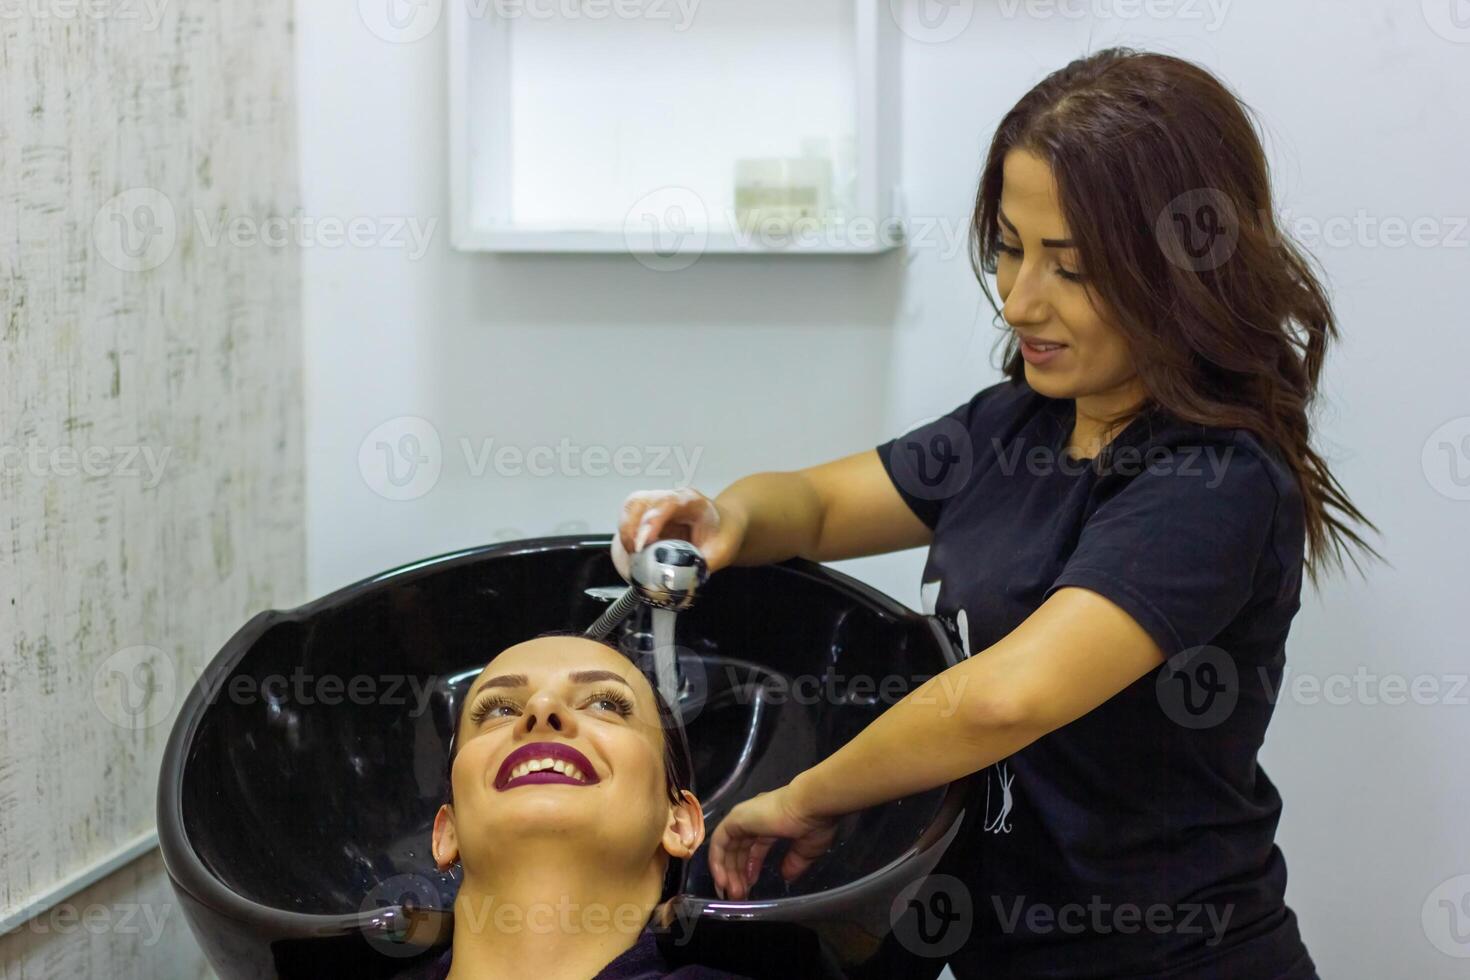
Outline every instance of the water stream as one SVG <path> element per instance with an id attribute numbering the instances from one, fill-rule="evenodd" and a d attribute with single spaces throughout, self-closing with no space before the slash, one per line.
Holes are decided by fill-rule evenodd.
<path id="1" fill-rule="evenodd" d="M 652 612 L 654 647 L 654 672 L 658 689 L 677 717 L 679 710 L 679 687 L 677 667 L 677 653 L 675 643 L 675 626 L 677 613 L 673 610 L 654 608 Z"/>

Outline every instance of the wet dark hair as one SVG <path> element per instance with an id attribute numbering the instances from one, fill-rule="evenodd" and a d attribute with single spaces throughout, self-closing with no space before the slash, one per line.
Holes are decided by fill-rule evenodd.
<path id="1" fill-rule="evenodd" d="M 660 691 L 657 684 L 649 678 L 664 739 L 663 759 L 668 799 L 673 804 L 683 803 L 683 791 L 692 791 L 694 784 L 692 754 L 684 726 Z M 452 770 L 459 748 L 458 733 L 464 710 L 469 706 L 467 698 L 455 713 L 445 774 L 447 802 L 453 804 Z M 591 639 L 576 631 L 550 631 L 539 634 L 531 639 L 561 636 L 581 637 Z M 626 654 L 614 644 L 604 639 L 592 640 L 615 652 L 626 660 Z"/>
<path id="2" fill-rule="evenodd" d="M 1160 408 L 1184 422 L 1247 430 L 1282 456 L 1297 478 L 1305 510 L 1306 570 L 1315 585 L 1324 559 L 1339 568 L 1353 546 L 1381 559 L 1351 525 L 1377 529 L 1354 505 L 1310 442 L 1309 416 L 1329 341 L 1338 335 L 1330 299 L 1303 251 L 1278 228 L 1272 209 L 1268 163 L 1249 108 L 1209 71 L 1176 57 L 1115 46 L 1074 61 L 1038 82 L 1003 118 L 991 143 L 979 183 L 970 236 L 970 260 L 998 319 L 1003 315 L 984 277 L 995 273 L 1001 242 L 998 218 L 1005 158 L 1012 149 L 1029 151 L 1049 163 L 1090 291 L 1111 310 L 1129 345 L 1147 398 L 1143 410 Z M 1015 382 L 1025 375 L 1014 331 L 1004 339 L 1003 372 Z M 1206 230 L 1212 250 L 1224 230 L 1237 236 L 1201 263 L 1193 231 Z"/>

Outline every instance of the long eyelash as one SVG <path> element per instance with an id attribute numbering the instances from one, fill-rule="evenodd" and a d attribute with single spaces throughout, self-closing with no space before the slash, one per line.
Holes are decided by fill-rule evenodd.
<path id="1" fill-rule="evenodd" d="M 584 707 L 597 701 L 606 700 L 615 704 L 617 713 L 624 717 L 631 715 L 634 707 L 631 699 L 621 692 L 611 689 L 599 691 L 589 696 L 584 702 Z"/>
<path id="2" fill-rule="evenodd" d="M 492 709 L 504 706 L 519 710 L 520 706 L 518 702 L 502 696 L 488 696 L 473 704 L 469 714 L 470 722 L 477 725 L 482 722 Z M 585 700 L 584 706 L 603 700 L 613 703 L 618 714 L 625 717 L 631 715 L 634 709 L 631 699 L 621 692 L 611 689 L 595 692 Z"/>
<path id="3" fill-rule="evenodd" d="M 470 719 L 473 725 L 481 723 L 492 708 L 505 706 L 519 709 L 519 704 L 511 699 L 501 696 L 488 696 L 475 703 L 470 712 Z"/>

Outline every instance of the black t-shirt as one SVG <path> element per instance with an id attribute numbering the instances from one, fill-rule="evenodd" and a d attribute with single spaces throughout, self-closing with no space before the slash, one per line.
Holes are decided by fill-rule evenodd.
<path id="1" fill-rule="evenodd" d="M 938 615 L 967 653 L 982 655 L 1063 586 L 1081 586 L 1116 602 L 1155 639 L 1169 661 L 1091 712 L 974 776 L 979 801 L 941 869 L 962 881 L 975 916 L 968 940 L 948 961 L 958 978 L 1205 977 L 1293 980 L 1316 975 L 1283 896 L 1287 870 L 1274 838 L 1282 800 L 1256 760 L 1282 675 L 1288 627 L 1300 604 L 1304 547 L 1304 508 L 1292 469 L 1246 431 L 1186 424 L 1157 409 L 1137 416 L 1094 460 L 1074 460 L 1063 451 L 1075 417 L 1072 401 L 1045 398 L 1021 382 L 1006 381 L 984 389 L 955 411 L 878 447 L 879 456 L 904 501 L 935 532 L 923 575 L 924 612 Z"/>

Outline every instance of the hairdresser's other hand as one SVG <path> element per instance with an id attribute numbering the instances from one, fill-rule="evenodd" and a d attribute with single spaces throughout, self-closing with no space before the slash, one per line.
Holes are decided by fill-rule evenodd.
<path id="1" fill-rule="evenodd" d="M 711 839 L 709 865 L 719 894 L 726 900 L 739 901 L 746 899 L 759 874 L 767 854 L 778 840 L 787 839 L 793 841 L 781 864 L 780 873 L 788 883 L 804 873 L 815 860 L 827 852 L 835 835 L 837 819 L 803 813 L 789 784 L 779 789 L 761 794 L 735 807 L 718 826 Z"/>
<path id="2" fill-rule="evenodd" d="M 701 550 L 711 573 L 732 563 L 739 552 L 747 524 L 744 514 L 731 507 L 722 506 L 693 488 L 664 490 L 639 490 L 629 495 L 622 507 L 618 528 L 611 545 L 611 555 L 616 568 L 625 580 L 630 580 L 629 555 L 642 549 L 648 543 L 662 539 L 675 538 L 688 541 Z"/>

